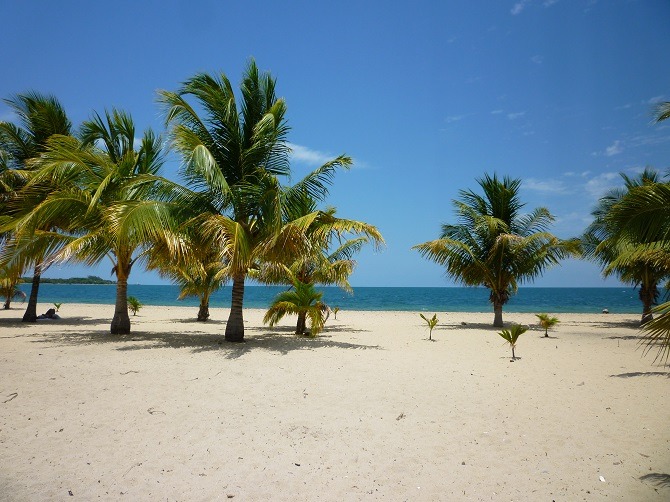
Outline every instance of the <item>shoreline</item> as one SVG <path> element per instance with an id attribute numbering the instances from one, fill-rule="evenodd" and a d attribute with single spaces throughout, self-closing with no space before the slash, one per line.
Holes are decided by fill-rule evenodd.
<path id="1" fill-rule="evenodd" d="M 145 307 L 132 317 L 131 335 L 108 335 L 114 305 L 63 304 L 60 320 L 21 323 L 22 309 L 0 312 L 0 493 L 14 500 L 66 498 L 120 500 L 211 499 L 256 500 L 667 500 L 670 495 L 670 397 L 667 392 L 670 368 L 657 364 L 639 348 L 638 316 L 622 314 L 556 314 L 562 322 L 545 337 L 533 314 L 505 314 L 504 321 L 534 324 L 518 341 L 514 363 L 509 348 L 492 326 L 493 313 L 438 313 L 439 323 L 428 342 L 428 330 L 417 312 L 340 311 L 316 339 L 293 336 L 296 316 L 287 318 L 273 329 L 262 325 L 263 309 L 245 309 L 246 343 L 232 344 L 223 341 L 228 308 L 212 308 L 210 322 L 195 322 L 197 307 Z"/>

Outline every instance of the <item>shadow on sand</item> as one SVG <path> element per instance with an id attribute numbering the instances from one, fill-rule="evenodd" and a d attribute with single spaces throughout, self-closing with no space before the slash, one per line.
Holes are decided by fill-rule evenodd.
<path id="1" fill-rule="evenodd" d="M 643 377 L 659 376 L 662 377 L 670 378 L 670 372 L 650 371 L 652 372 L 631 372 L 627 373 L 615 374 L 610 375 L 610 377 L 622 378 Z"/>
<path id="2" fill-rule="evenodd" d="M 670 488 L 670 474 L 664 473 L 649 473 L 638 478 L 642 481 L 648 481 L 657 486 L 664 488 Z"/>
<path id="3" fill-rule="evenodd" d="M 230 343 L 225 341 L 223 330 L 219 333 L 213 333 L 200 330 L 188 330 L 190 332 L 137 330 L 127 335 L 112 335 L 102 330 L 70 330 L 58 333 L 51 332 L 32 335 L 34 343 L 51 344 L 58 346 L 71 346 L 97 344 L 119 344 L 116 350 L 124 351 L 160 348 L 171 348 L 188 349 L 195 353 L 211 351 L 220 351 L 225 358 L 236 359 L 253 350 L 264 350 L 284 355 L 297 350 L 313 350 L 321 348 L 332 348 L 356 350 L 381 350 L 378 345 L 369 345 L 338 341 L 333 339 L 333 335 L 339 332 L 351 333 L 357 331 L 345 326 L 329 327 L 316 337 L 295 336 L 294 328 L 281 326 L 277 328 L 249 327 L 245 328 L 246 335 L 244 343 Z M 60 325 L 77 328 L 88 325 L 100 325 L 107 320 L 84 318 L 77 319 L 69 318 L 67 322 L 57 321 Z M 211 323 L 197 323 L 194 319 L 191 323 L 194 327 Z"/>

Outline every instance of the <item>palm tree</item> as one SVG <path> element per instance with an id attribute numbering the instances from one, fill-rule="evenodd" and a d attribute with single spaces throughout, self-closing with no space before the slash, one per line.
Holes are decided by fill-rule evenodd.
<path id="1" fill-rule="evenodd" d="M 11 219 L 32 209 L 36 203 L 47 195 L 52 187 L 46 184 L 33 191 L 32 197 L 21 197 L 23 207 L 16 205 L 15 195 L 25 183 L 34 162 L 45 149 L 49 138 L 55 135 L 69 135 L 71 131 L 71 123 L 59 101 L 55 97 L 29 91 L 4 100 L 18 118 L 19 126 L 9 122 L 0 122 L 0 147 L 5 181 L 11 177 L 12 183 L 2 183 L 4 187 L 5 218 L 3 225 L 11 224 Z M 29 300 L 23 319 L 24 322 L 35 322 L 37 318 L 37 303 L 41 274 L 45 271 L 44 255 L 56 242 L 43 242 L 30 248 L 21 249 L 24 254 L 20 259 L 32 264 L 34 271 Z M 48 222 L 46 227 L 37 228 L 36 231 L 44 231 L 41 237 L 48 240 L 52 236 Z"/>
<path id="2" fill-rule="evenodd" d="M 656 108 L 654 113 L 656 122 L 660 122 L 665 120 L 670 119 L 670 102 L 661 102 Z"/>
<path id="3" fill-rule="evenodd" d="M 306 319 L 309 318 L 310 322 L 310 328 L 309 332 L 311 336 L 315 336 L 322 331 L 326 318 L 327 306 L 321 301 L 323 294 L 315 290 L 313 284 L 306 284 L 296 279 L 293 282 L 292 289 L 279 293 L 264 316 L 263 322 L 273 327 L 287 314 L 298 314 L 303 321 L 298 323 L 295 333 L 297 335 L 304 335 L 306 332 Z"/>
<path id="4" fill-rule="evenodd" d="M 187 221 L 178 228 L 176 235 L 156 242 L 150 249 L 149 256 L 148 268 L 157 270 L 161 276 L 169 278 L 180 286 L 180 300 L 190 296 L 197 296 L 199 300 L 199 308 L 196 320 L 202 322 L 209 320 L 209 301 L 212 294 L 225 284 L 227 268 L 227 263 L 224 251 L 219 241 L 212 239 L 200 229 L 200 223 L 197 218 Z M 174 253 L 175 241 L 182 251 Z"/>
<path id="5" fill-rule="evenodd" d="M 288 128 L 284 117 L 286 109 L 284 100 L 276 97 L 274 79 L 267 73 L 260 74 L 253 59 L 246 68 L 241 85 L 242 100 L 238 107 L 230 80 L 223 74 L 216 76 L 200 73 L 186 81 L 177 92 L 160 91 L 159 100 L 164 105 L 173 145 L 182 157 L 185 175 L 189 183 L 199 191 L 201 205 L 192 209 L 200 216 L 204 230 L 211 238 L 218 239 L 226 251 L 226 273 L 232 280 L 231 307 L 225 333 L 226 341 L 239 342 L 244 340 L 243 307 L 245 278 L 264 261 L 280 261 L 288 255 L 296 255 L 307 246 L 303 231 L 315 217 L 316 213 L 289 223 L 283 219 L 283 192 L 278 177 L 290 174 L 288 158 L 289 149 L 286 139 Z M 203 111 L 202 117 L 186 98 L 192 98 Z M 318 190 L 319 182 L 310 186 Z"/>
<path id="6" fill-rule="evenodd" d="M 21 267 L 2 266 L 0 269 L 0 298 L 6 298 L 3 307 L 4 310 L 10 309 L 12 299 L 17 298 L 21 298 L 25 301 L 26 296 L 17 286 L 20 281 L 21 273 Z"/>
<path id="7" fill-rule="evenodd" d="M 353 257 L 365 244 L 372 242 L 377 250 L 385 242 L 377 228 L 364 222 L 336 217 L 336 209 L 331 207 L 321 211 L 317 209 L 317 203 L 325 198 L 328 192 L 326 184 L 330 184 L 336 167 L 348 168 L 351 162 L 348 157 L 340 157 L 315 170 L 298 183 L 284 190 L 283 204 L 284 210 L 284 218 L 287 223 L 302 220 L 316 214 L 304 231 L 308 246 L 303 254 L 282 256 L 282 262 L 264 262 L 255 278 L 267 284 L 292 284 L 296 279 L 304 284 L 336 285 L 349 292 L 353 291 L 348 280 L 356 265 Z M 306 312 L 299 312 L 297 326 L 305 326 Z"/>
<path id="8" fill-rule="evenodd" d="M 644 187 L 659 185 L 660 177 L 656 171 L 648 168 L 638 176 L 633 178 L 621 173 L 624 183 L 624 188 L 614 189 L 601 198 L 598 205 L 592 213 L 594 220 L 586 230 L 582 238 L 586 257 L 601 264 L 604 276 L 616 274 L 621 281 L 639 286 L 639 296 L 643 306 L 642 310 L 641 325 L 652 319 L 652 308 L 659 296 L 658 286 L 670 273 L 670 262 L 668 253 L 661 248 L 655 249 L 648 247 L 658 240 L 656 236 L 637 238 L 632 237 L 625 232 L 610 215 L 614 210 L 621 211 L 619 205 L 631 191 Z M 666 260 L 659 260 L 665 256 Z"/>
<path id="9" fill-rule="evenodd" d="M 537 208 L 529 214 L 520 214 L 524 205 L 519 201 L 520 180 L 505 177 L 501 180 L 494 174 L 492 178 L 488 174 L 477 182 L 483 191 L 483 196 L 471 191 L 460 191 L 460 199 L 454 201 L 459 224 L 443 224 L 441 238 L 414 246 L 421 255 L 445 267 L 448 275 L 467 286 L 484 286 L 490 290 L 489 298 L 494 310 L 494 326 L 503 327 L 502 308 L 517 290 L 519 283 L 537 278 L 549 266 L 557 264 L 563 259 L 578 252 L 579 246 L 575 240 L 562 241 L 546 230 L 554 218 L 545 207 Z"/>
<path id="10" fill-rule="evenodd" d="M 133 265 L 144 256 L 145 250 L 168 229 L 174 227 L 170 198 L 178 186 L 157 176 L 163 161 L 161 139 L 150 130 L 145 131 L 136 151 L 135 146 L 135 128 L 131 116 L 119 110 L 114 110 L 103 118 L 95 113 L 93 119 L 82 123 L 80 138 L 57 136 L 49 140 L 49 147 L 40 157 L 38 174 L 29 184 L 58 180 L 62 189 L 54 191 L 25 218 L 21 225 L 29 228 L 40 222 L 67 218 L 67 227 L 71 234 L 62 249 L 52 255 L 50 261 L 76 260 L 92 265 L 108 257 L 113 263 L 112 271 L 117 279 L 115 310 L 110 329 L 111 334 L 126 334 L 130 332 L 127 298 L 127 281 Z"/>
<path id="11" fill-rule="evenodd" d="M 502 338 L 508 342 L 511 348 L 512 352 L 512 360 L 516 359 L 515 354 L 515 347 L 520 336 L 522 334 L 527 331 L 527 328 L 518 324 L 513 324 L 510 329 L 506 329 L 498 333 Z"/>
<path id="12" fill-rule="evenodd" d="M 549 329 L 560 322 L 557 317 L 551 317 L 545 313 L 540 314 L 535 314 L 539 321 L 540 326 L 545 329 L 545 337 L 548 337 L 548 329 Z"/>

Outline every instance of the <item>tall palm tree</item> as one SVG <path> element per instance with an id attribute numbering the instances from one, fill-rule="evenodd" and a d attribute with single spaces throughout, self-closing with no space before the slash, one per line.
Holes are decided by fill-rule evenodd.
<path id="1" fill-rule="evenodd" d="M 626 197 L 631 191 L 643 187 L 649 187 L 659 184 L 660 176 L 655 170 L 647 168 L 636 177 L 630 177 L 621 172 L 625 187 L 612 190 L 602 197 L 592 213 L 594 220 L 586 230 L 582 239 L 586 257 L 601 264 L 604 276 L 615 274 L 622 281 L 639 287 L 639 296 L 643 306 L 642 310 L 641 325 L 653 319 L 652 308 L 659 296 L 658 284 L 670 275 L 670 259 L 664 263 L 657 258 L 669 255 L 661 249 L 653 249 L 648 246 L 656 241 L 656 237 L 637 239 L 626 234 L 623 228 L 619 227 L 610 214 Z"/>
<path id="2" fill-rule="evenodd" d="M 5 221 L 1 224 L 12 226 L 7 220 L 31 210 L 34 205 L 48 194 L 52 187 L 46 184 L 34 190 L 30 198 L 25 197 L 21 199 L 23 205 L 17 205 L 14 195 L 23 186 L 35 160 L 45 151 L 48 140 L 54 135 L 70 135 L 72 125 L 59 101 L 54 97 L 30 91 L 4 100 L 10 107 L 18 119 L 19 126 L 9 122 L 0 122 L 0 150 L 3 158 L 2 163 L 5 167 L 4 179 L 12 178 L 12 184 L 3 183 L 5 191 Z M 25 248 L 21 251 L 25 254 L 31 252 L 29 258 L 34 270 L 29 300 L 23 319 L 24 322 L 35 322 L 37 318 L 37 303 L 41 274 L 45 271 L 44 254 L 55 242 L 32 246 L 30 250 Z M 46 226 L 34 230 L 43 231 L 42 237 L 48 239 L 51 234 L 52 227 L 47 222 Z M 25 255 L 20 259 L 25 261 Z"/>
<path id="3" fill-rule="evenodd" d="M 62 188 L 51 193 L 21 222 L 25 227 L 56 219 L 66 219 L 70 236 L 61 250 L 51 255 L 50 261 L 76 260 L 92 265 L 108 257 L 113 263 L 112 271 L 117 279 L 115 310 L 110 329 L 111 334 L 128 334 L 130 330 L 127 302 L 127 281 L 133 265 L 144 256 L 146 248 L 167 229 L 174 227 L 171 200 L 172 192 L 178 189 L 177 185 L 157 176 L 163 161 L 161 139 L 150 130 L 145 131 L 136 150 L 135 128 L 131 116 L 119 110 L 114 110 L 103 118 L 97 114 L 90 120 L 82 124 L 79 138 L 56 136 L 49 141 L 48 149 L 42 154 L 38 162 L 39 170 L 28 185 L 56 180 Z"/>
<path id="4" fill-rule="evenodd" d="M 303 231 L 316 214 L 288 223 L 283 219 L 282 188 L 278 177 L 288 175 L 290 171 L 286 138 L 288 127 L 285 120 L 286 104 L 275 95 L 275 80 L 267 73 L 260 73 L 253 59 L 246 68 L 241 85 L 241 101 L 238 107 L 230 80 L 223 74 L 216 76 L 200 73 L 187 80 L 177 92 L 160 91 L 159 100 L 165 107 L 172 143 L 182 158 L 186 179 L 198 192 L 203 203 L 192 209 L 201 216 L 204 230 L 213 238 L 219 239 L 226 249 L 227 274 L 232 280 L 231 308 L 225 332 L 225 339 L 234 342 L 244 341 L 243 306 L 245 278 L 265 260 L 276 261 L 307 246 Z M 194 100 L 203 113 L 198 112 L 188 99 Z M 320 183 L 313 183 L 313 188 L 318 189 Z"/>
<path id="5" fill-rule="evenodd" d="M 494 327 L 503 327 L 502 309 L 521 282 L 531 280 L 541 275 L 546 268 L 579 251 L 575 240 L 562 241 L 546 230 L 554 218 L 546 208 L 540 207 L 527 214 L 520 213 L 523 206 L 519 199 L 521 181 L 517 179 L 492 177 L 487 174 L 477 181 L 484 194 L 480 195 L 470 190 L 461 190 L 459 200 L 453 201 L 459 223 L 442 225 L 441 238 L 414 246 L 421 255 L 446 267 L 446 273 L 462 284 L 470 286 L 484 286 L 490 290 L 489 300 L 494 307 Z"/>

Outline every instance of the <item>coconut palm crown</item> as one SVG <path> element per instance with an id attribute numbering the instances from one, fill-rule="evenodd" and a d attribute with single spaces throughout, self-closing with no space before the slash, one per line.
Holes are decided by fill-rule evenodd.
<path id="1" fill-rule="evenodd" d="M 92 265 L 108 258 L 112 261 L 112 271 L 117 277 L 117 286 L 115 310 L 110 329 L 111 334 L 128 334 L 130 330 L 127 302 L 127 282 L 133 265 L 144 256 L 145 250 L 167 229 L 173 226 L 170 198 L 177 185 L 157 176 L 163 160 L 161 139 L 150 130 L 145 131 L 137 147 L 133 119 L 123 111 L 114 110 L 103 117 L 97 115 L 82 124 L 79 137 L 54 136 L 49 141 L 47 150 L 39 157 L 37 175 L 25 186 L 28 191 L 33 184 L 53 183 L 56 188 L 21 221 L 20 228 L 29 228 L 46 221 L 60 221 L 62 227 L 68 231 L 67 241 L 59 251 L 51 255 L 49 262 L 73 260 Z"/>
<path id="2" fill-rule="evenodd" d="M 594 220 L 586 230 L 582 238 L 584 251 L 586 257 L 600 264 L 604 275 L 616 275 L 621 281 L 639 287 L 639 296 L 642 303 L 641 325 L 652 319 L 652 308 L 660 294 L 658 287 L 661 282 L 670 275 L 670 252 L 658 243 L 659 236 L 653 233 L 635 236 L 626 231 L 626 224 L 614 216 L 622 212 L 638 190 L 645 188 L 652 193 L 662 185 L 658 171 L 648 168 L 634 178 L 621 173 L 625 187 L 611 190 L 601 199 L 592 213 Z M 656 218 L 661 229 L 670 227 L 664 218 Z"/>
<path id="3" fill-rule="evenodd" d="M 285 217 L 287 199 L 278 177 L 290 175 L 289 146 L 286 140 L 288 128 L 285 118 L 286 106 L 284 100 L 275 95 L 275 80 L 267 73 L 261 73 L 252 59 L 243 74 L 239 106 L 229 80 L 224 74 L 214 76 L 200 73 L 187 80 L 177 92 L 161 91 L 158 97 L 164 108 L 173 146 L 181 156 L 184 174 L 189 183 L 198 193 L 200 204 L 192 208 L 209 237 L 219 240 L 226 253 L 226 274 L 232 281 L 231 307 L 225 333 L 226 341 L 239 342 L 244 340 L 243 307 L 245 279 L 265 262 L 283 262 L 306 251 L 310 247 L 304 232 L 319 215 L 319 211 L 288 221 Z M 329 172 L 349 162 L 346 157 L 338 157 L 308 179 L 305 186 L 316 195 L 325 189 L 324 180 Z"/>
<path id="4" fill-rule="evenodd" d="M 311 336 L 315 336 L 322 331 L 324 326 L 328 309 L 326 305 L 322 302 L 323 293 L 317 291 L 312 284 L 306 284 L 294 278 L 292 288 L 277 295 L 264 317 L 263 322 L 271 327 L 277 324 L 285 315 L 296 314 L 300 317 L 295 332 L 296 335 L 304 335 L 307 331 L 307 325 L 306 320 L 309 319 L 310 323 L 309 332 Z"/>
<path id="5" fill-rule="evenodd" d="M 541 275 L 545 269 L 578 252 L 580 246 L 576 240 L 562 241 L 546 230 L 554 219 L 546 208 L 540 207 L 527 214 L 520 213 L 524 205 L 519 199 L 521 180 L 506 177 L 502 179 L 486 174 L 478 183 L 482 191 L 482 195 L 470 190 L 461 190 L 459 199 L 454 201 L 458 224 L 443 224 L 441 238 L 414 246 L 421 255 L 445 267 L 447 275 L 466 286 L 484 286 L 489 289 L 489 299 L 494 309 L 494 326 L 503 327 L 502 309 L 521 282 L 533 280 Z"/>
<path id="6" fill-rule="evenodd" d="M 54 135 L 70 135 L 72 126 L 62 105 L 55 97 L 35 92 L 27 92 L 4 100 L 18 119 L 18 125 L 10 122 L 0 121 L 0 228 L 0 240 L 11 241 L 16 237 L 12 230 L 19 215 L 30 211 L 53 188 L 49 185 L 35 186 L 29 198 L 25 193 L 19 200 L 16 195 L 25 185 L 34 167 L 34 162 L 47 147 L 48 140 Z M 32 229 L 32 242 L 26 243 L 19 249 L 15 242 L 4 248 L 0 260 L 6 263 L 12 260 L 11 268 L 22 268 L 33 267 L 33 277 L 28 304 L 23 318 L 23 322 L 35 322 L 37 318 L 37 303 L 41 274 L 45 271 L 44 257 L 59 245 L 59 236 L 52 232 L 53 228 L 49 221 L 40 226 Z"/>

